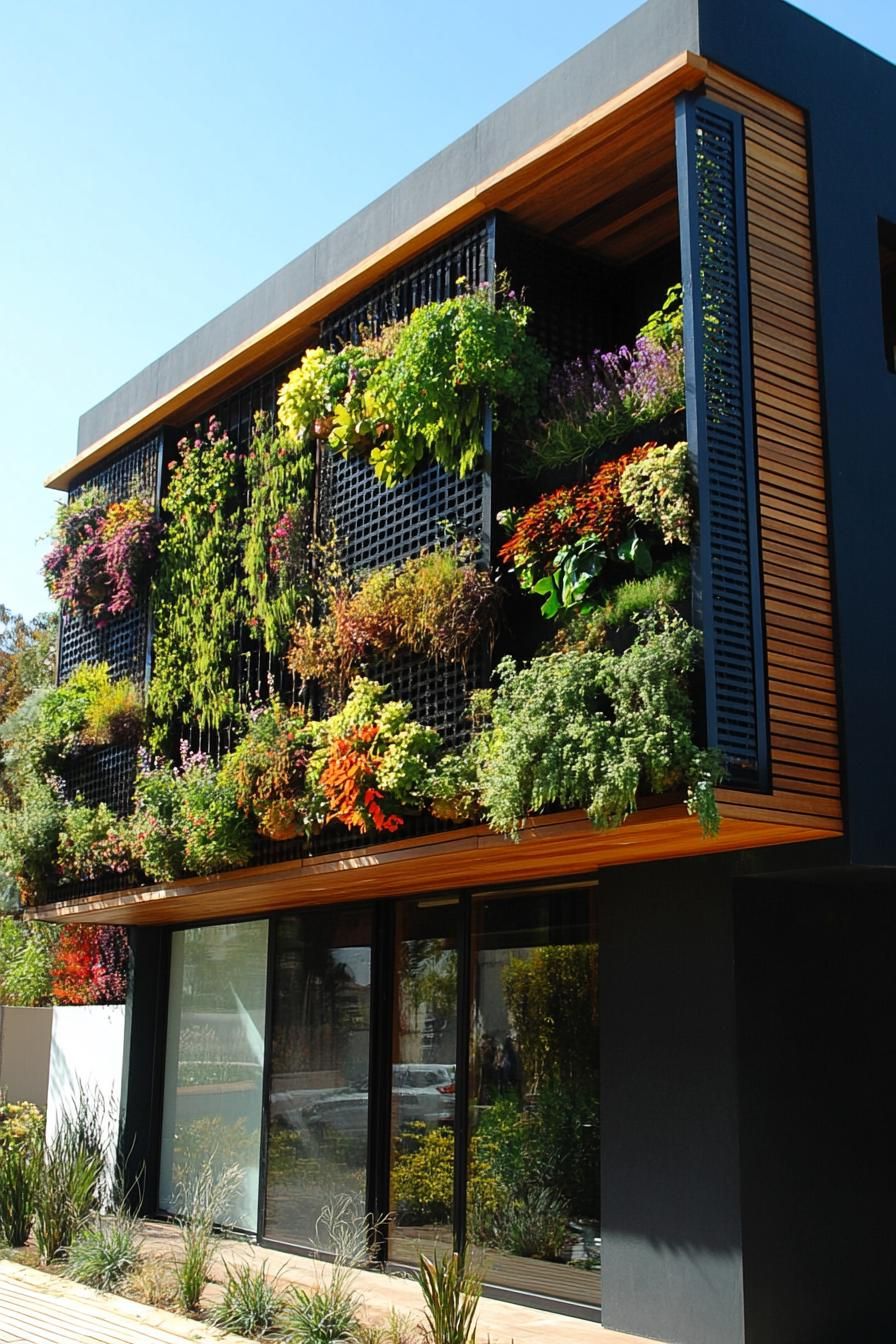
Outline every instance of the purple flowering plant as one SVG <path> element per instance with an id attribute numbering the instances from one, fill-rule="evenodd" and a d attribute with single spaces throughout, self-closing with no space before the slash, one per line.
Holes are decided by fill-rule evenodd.
<path id="1" fill-rule="evenodd" d="M 549 413 L 528 445 L 536 471 L 576 462 L 639 427 L 658 423 L 684 405 L 684 360 L 680 285 L 671 288 L 661 309 L 649 318 L 631 346 L 623 345 L 612 351 L 595 350 L 588 358 L 576 358 L 554 371 L 549 386 Z"/>
<path id="2" fill-rule="evenodd" d="M 100 626 L 125 613 L 135 605 L 148 583 L 157 558 L 161 526 L 150 501 L 138 493 L 124 500 L 110 502 L 100 490 L 90 490 L 60 506 L 52 536 L 53 544 L 43 563 L 43 573 L 49 592 L 69 612 L 89 615 Z"/>

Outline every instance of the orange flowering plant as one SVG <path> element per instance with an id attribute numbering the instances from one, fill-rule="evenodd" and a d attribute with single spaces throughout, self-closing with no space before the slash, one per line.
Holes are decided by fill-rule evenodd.
<path id="1" fill-rule="evenodd" d="M 319 744 L 309 767 L 326 801 L 329 820 L 337 820 L 351 829 L 369 833 L 398 831 L 404 823 L 402 813 L 422 807 L 426 801 L 430 774 L 441 747 L 440 734 L 414 720 L 410 703 L 386 699 L 387 689 L 379 683 L 358 677 L 353 683 L 346 705 L 337 713 L 316 726 Z"/>

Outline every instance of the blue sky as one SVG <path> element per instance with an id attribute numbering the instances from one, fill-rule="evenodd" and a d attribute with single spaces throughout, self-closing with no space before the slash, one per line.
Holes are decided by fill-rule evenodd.
<path id="1" fill-rule="evenodd" d="M 43 477 L 74 455 L 78 415 L 485 115 L 637 6 L 629 0 L 572 0 L 546 7 L 543 0 L 460 0 L 437 6 L 402 0 L 352 0 L 313 6 L 304 0 L 156 0 L 151 6 L 108 0 L 48 1 L 4 6 L 0 66 L 3 207 L 0 211 L 0 293 L 3 307 L 0 401 L 6 411 L 0 508 L 0 601 L 31 616 L 48 604 L 39 576 L 40 536 L 51 525 L 54 496 L 40 486 Z M 892 60 L 896 60 L 896 14 L 890 0 L 806 0 L 800 7 Z"/>

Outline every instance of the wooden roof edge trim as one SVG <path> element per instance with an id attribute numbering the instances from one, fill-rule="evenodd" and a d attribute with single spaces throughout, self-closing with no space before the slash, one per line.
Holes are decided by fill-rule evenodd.
<path id="1" fill-rule="evenodd" d="M 266 350 L 275 350 L 322 318 L 387 273 L 485 211 L 500 206 L 500 189 L 535 163 L 550 156 L 640 98 L 667 88 L 670 95 L 703 82 L 709 65 L 706 59 L 690 51 L 684 51 L 606 102 L 420 220 L 409 229 L 296 304 L 203 369 L 100 438 L 45 479 L 44 484 L 49 489 L 67 490 L 72 480 L 129 441 L 155 428 Z"/>
<path id="2" fill-rule="evenodd" d="M 642 847 L 631 831 L 600 832 L 584 821 L 591 843 L 577 846 L 575 834 L 557 835 L 548 840 L 537 864 L 535 853 L 524 865 L 490 864 L 488 850 L 479 847 L 476 836 L 468 836 L 465 845 L 442 855 L 443 865 L 438 864 L 439 855 L 408 852 L 408 864 L 377 863 L 377 853 L 366 852 L 367 864 L 322 873 L 302 868 L 302 860 L 280 865 L 279 881 L 271 882 L 271 867 L 223 874 L 210 879 L 187 879 L 176 884 L 139 888 L 46 905 L 28 913 L 28 917 L 44 922 L 181 923 L 255 911 L 403 894 L 412 889 L 423 891 L 492 886 L 497 883 L 522 881 L 528 876 L 547 882 L 555 868 L 558 876 L 598 872 L 605 867 L 730 852 L 746 847 L 756 848 L 830 838 L 830 832 L 810 821 L 733 818 L 716 837 L 700 837 L 695 820 L 681 806 L 657 809 L 643 819 L 656 830 Z M 355 894 L 347 893 L 345 879 L 355 872 L 361 884 Z M 500 855 L 512 857 L 514 848 L 508 840 Z M 442 882 L 431 881 L 434 867 L 445 876 Z M 174 911 L 169 918 L 151 911 Z M 565 861 L 573 854 L 580 856 L 575 864 Z M 606 851 L 599 843 L 609 835 Z M 490 834 L 485 839 L 500 839 Z"/>

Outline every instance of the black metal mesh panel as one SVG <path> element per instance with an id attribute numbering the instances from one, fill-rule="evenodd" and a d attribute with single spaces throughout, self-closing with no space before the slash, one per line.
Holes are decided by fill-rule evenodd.
<path id="1" fill-rule="evenodd" d="M 485 562 L 490 562 L 490 478 L 484 469 L 475 470 L 462 479 L 431 463 L 421 467 L 408 479 L 389 489 L 378 482 L 367 461 L 359 457 L 346 459 L 324 450 L 321 456 L 318 511 L 322 530 L 333 528 L 340 544 L 341 560 L 348 573 L 364 572 L 407 559 L 446 539 L 446 526 L 452 534 L 477 539 Z M 356 342 L 366 331 L 378 331 L 383 325 L 406 317 L 416 307 L 454 296 L 460 276 L 473 288 L 493 279 L 491 223 L 486 220 L 382 282 L 322 326 L 322 343 Z M 387 683 L 396 697 L 411 701 L 420 720 L 438 729 L 450 745 L 466 738 L 468 690 L 481 684 L 487 673 L 484 657 L 475 653 L 465 671 L 454 665 L 436 665 L 415 655 L 384 661 L 369 669 L 369 675 Z"/>
<path id="2" fill-rule="evenodd" d="M 122 815 L 129 811 L 136 770 L 136 750 L 128 746 L 110 746 L 89 751 L 74 757 L 67 763 L 65 773 L 66 796 L 73 800 L 79 796 L 84 803 L 93 806 L 103 802 Z"/>
<path id="3" fill-rule="evenodd" d="M 699 603 L 704 628 L 707 675 L 707 722 L 709 741 L 723 751 L 731 778 L 741 785 L 761 785 L 767 766 L 764 683 L 758 561 L 757 502 L 751 395 L 744 188 L 741 155 L 742 128 L 736 114 L 701 99 L 687 107 L 688 205 L 690 232 L 690 274 L 685 295 L 697 385 L 688 406 L 689 438 L 697 465 L 700 492 Z"/>

